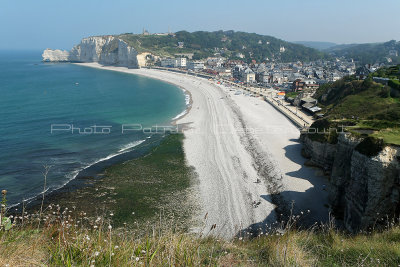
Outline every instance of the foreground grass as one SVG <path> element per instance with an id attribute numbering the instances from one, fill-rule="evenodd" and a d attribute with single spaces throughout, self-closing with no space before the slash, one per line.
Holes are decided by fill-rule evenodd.
<path id="1" fill-rule="evenodd" d="M 228 241 L 214 237 L 202 237 L 198 235 L 177 232 L 159 225 L 145 236 L 138 237 L 131 230 L 121 229 L 115 230 L 104 221 L 92 222 L 99 227 L 89 226 L 91 222 L 82 222 L 80 218 L 74 219 L 63 214 L 39 229 L 32 224 L 22 226 L 15 226 L 12 230 L 0 232 L 0 266 L 207 266 L 342 266 L 398 266 L 400 262 L 400 227 L 394 227 L 381 233 L 363 234 L 352 236 L 341 233 L 330 228 L 326 228 L 316 232 L 311 230 L 289 230 L 284 233 L 278 234 L 273 232 L 251 239 L 236 238 Z"/>

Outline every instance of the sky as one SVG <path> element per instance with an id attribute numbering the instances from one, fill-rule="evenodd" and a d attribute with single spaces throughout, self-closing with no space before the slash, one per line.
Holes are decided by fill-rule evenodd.
<path id="1" fill-rule="evenodd" d="M 203 30 L 207 31 L 230 30 L 252 32 L 272 36 L 289 41 L 325 41 L 337 43 L 355 43 L 382 42 L 394 39 L 400 41 L 400 0 L 240 0 L 132 0 L 0 0 L 0 49 L 43 49 L 47 48 L 70 49 L 84 37 L 96 35 L 115 34 L 130 32 L 141 33 L 144 27 L 151 33 L 168 31 L 168 27 L 174 32 L 181 30 L 194 31 Z"/>

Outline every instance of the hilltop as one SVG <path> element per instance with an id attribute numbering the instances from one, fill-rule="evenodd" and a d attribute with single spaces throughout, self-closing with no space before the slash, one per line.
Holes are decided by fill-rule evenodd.
<path id="1" fill-rule="evenodd" d="M 273 61 L 283 62 L 304 61 L 310 61 L 327 58 L 327 55 L 315 49 L 288 42 L 269 36 L 252 33 L 229 31 L 217 31 L 213 32 L 201 31 L 194 32 L 181 31 L 174 33 L 157 35 L 136 34 L 128 33 L 115 36 L 125 41 L 139 52 L 150 52 L 156 55 L 165 56 L 173 56 L 177 54 L 194 54 L 193 59 L 205 58 L 217 54 L 232 59 L 241 59 L 247 62 L 254 60 L 258 62 Z"/>
<path id="2" fill-rule="evenodd" d="M 396 42 L 395 39 L 387 42 L 381 43 L 350 44 L 346 45 L 340 45 L 329 48 L 324 50 L 324 51 L 336 57 L 342 57 L 351 58 L 361 64 L 370 64 L 381 63 L 400 64 L 400 42 Z"/>

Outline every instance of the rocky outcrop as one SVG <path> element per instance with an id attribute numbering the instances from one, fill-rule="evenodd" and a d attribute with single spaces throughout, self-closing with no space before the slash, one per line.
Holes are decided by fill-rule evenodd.
<path id="1" fill-rule="evenodd" d="M 69 52 L 65 50 L 59 50 L 45 49 L 42 55 L 44 61 L 61 62 L 66 62 L 70 61 Z"/>
<path id="2" fill-rule="evenodd" d="M 348 134 L 344 133 L 339 133 L 337 144 L 329 144 L 310 140 L 306 135 L 302 135 L 303 147 L 303 152 L 305 156 L 309 157 L 314 166 L 320 167 L 329 173 L 330 178 L 329 197 L 332 210 L 336 217 L 342 219 L 346 228 L 353 232 L 367 229 L 376 225 L 384 220 L 398 217 L 400 205 L 400 148 L 395 146 L 385 146 L 376 156 L 366 156 L 355 149 L 362 139 L 352 137 Z"/>
<path id="3" fill-rule="evenodd" d="M 333 144 L 319 142 L 313 141 L 308 138 L 303 138 L 303 147 L 302 152 L 305 157 L 309 159 L 306 164 L 310 166 L 314 166 L 322 168 L 326 174 L 331 170 L 334 161 L 334 157 L 336 152 L 337 146 Z"/>
<path id="4" fill-rule="evenodd" d="M 101 64 L 108 65 L 124 66 L 131 68 L 138 68 L 146 64 L 146 60 L 142 60 L 144 56 L 139 54 L 134 48 L 130 46 L 124 41 L 113 36 L 101 36 L 97 37 L 90 37 L 82 39 L 81 43 L 73 47 L 71 51 L 66 51 L 46 49 L 43 53 L 43 61 L 50 62 L 97 62 Z"/>
<path id="5" fill-rule="evenodd" d="M 400 189 L 400 149 L 390 146 L 386 146 L 377 156 L 370 158 L 356 151 L 353 152 L 351 160 L 350 179 L 346 188 L 344 218 L 346 227 L 350 230 L 354 231 L 374 226 L 378 221 L 383 219 L 397 217 L 400 199 L 399 191 Z"/>

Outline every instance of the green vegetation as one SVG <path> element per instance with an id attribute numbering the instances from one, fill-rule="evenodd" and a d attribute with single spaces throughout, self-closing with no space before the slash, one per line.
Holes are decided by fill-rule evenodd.
<path id="1" fill-rule="evenodd" d="M 353 59 L 361 64 L 389 63 L 386 58 L 390 57 L 392 60 L 392 64 L 400 64 L 400 56 L 389 55 L 390 51 L 394 50 L 400 53 L 400 42 L 397 42 L 394 40 L 388 42 L 382 43 L 356 44 L 352 45 L 341 45 L 332 47 L 324 51 L 338 57 L 344 56 Z"/>
<path id="2" fill-rule="evenodd" d="M 297 96 L 301 93 L 299 92 L 287 92 L 286 94 L 286 98 L 287 97 L 297 98 L 295 97 Z"/>
<path id="3" fill-rule="evenodd" d="M 204 237 L 198 234 L 175 231 L 173 226 L 162 219 L 145 227 L 146 235 L 139 234 L 127 228 L 115 229 L 108 220 L 100 216 L 95 220 L 90 220 L 82 214 L 75 214 L 56 206 L 49 206 L 49 212 L 44 214 L 40 228 L 36 227 L 40 218 L 35 215 L 28 215 L 14 218 L 14 227 L 7 231 L 0 231 L 0 266 L 7 266 L 398 266 L 400 262 L 400 228 L 396 226 L 388 226 L 385 230 L 349 235 L 339 231 L 328 225 L 320 228 L 304 229 L 296 229 L 293 222 L 282 226 L 283 230 L 267 232 L 251 239 L 238 237 L 228 241 L 217 237 Z"/>
<path id="4" fill-rule="evenodd" d="M 172 35 L 152 35 L 130 34 L 123 34 L 118 36 L 140 52 L 151 52 L 154 54 L 162 56 L 173 56 L 178 53 L 194 53 L 194 59 L 206 58 L 219 52 L 223 56 L 233 59 L 241 59 L 235 54 L 241 53 L 245 56 L 244 61 L 250 62 L 255 59 L 258 62 L 264 62 L 268 59 L 286 62 L 301 60 L 302 61 L 310 61 L 329 57 L 327 55 L 315 49 L 309 48 L 302 45 L 291 43 L 272 37 L 251 33 L 228 31 L 221 31 L 211 32 L 199 31 L 191 33 L 186 31 L 180 31 Z M 183 48 L 178 47 L 178 42 L 184 42 Z M 285 52 L 280 53 L 280 46 L 285 47 Z"/>
<path id="5" fill-rule="evenodd" d="M 387 128 L 378 131 L 371 135 L 373 137 L 381 139 L 386 143 L 389 144 L 395 144 L 399 145 L 400 143 L 400 128 Z"/>
<path id="6" fill-rule="evenodd" d="M 378 155 L 382 150 L 384 146 L 384 144 L 383 139 L 378 139 L 368 136 L 355 147 L 355 150 L 362 154 L 363 154 L 369 157 L 373 157 Z"/>
<path id="7" fill-rule="evenodd" d="M 382 68 L 378 69 L 375 73 L 374 72 L 371 76 L 387 78 L 394 79 L 399 79 L 400 77 L 400 65 L 396 65 L 398 66 L 392 66 L 384 68 Z"/>
<path id="8" fill-rule="evenodd" d="M 397 82 L 395 78 L 400 76 L 399 66 L 385 68 L 381 68 L 377 72 L 373 73 L 366 80 L 359 80 L 352 76 L 346 77 L 336 82 L 321 86 L 316 93 L 315 97 L 319 99 L 319 104 L 326 116 L 325 129 L 332 128 L 342 125 L 348 126 L 346 129 L 356 135 L 360 133 L 365 136 L 370 136 L 376 139 L 382 139 L 384 143 L 391 144 L 400 145 L 400 95 L 395 88 L 374 82 L 372 77 L 380 77 L 393 79 L 390 81 Z M 326 141 L 328 137 L 322 138 L 321 136 L 318 141 Z"/>
<path id="9" fill-rule="evenodd" d="M 113 214 L 111 218 L 114 226 L 119 227 L 125 225 L 132 227 L 139 228 L 151 221 L 161 212 L 165 218 L 173 218 L 178 222 L 176 226 L 182 229 L 186 229 L 195 207 L 188 199 L 190 195 L 191 185 L 195 178 L 193 170 L 186 166 L 182 144 L 184 134 L 172 134 L 165 137 L 160 144 L 156 146 L 143 156 L 120 164 L 114 165 L 106 169 L 101 179 L 97 180 L 90 177 L 86 178 L 84 187 L 70 192 L 60 192 L 50 203 L 62 206 L 74 207 L 76 212 L 84 211 L 88 216 L 93 218 L 101 214 Z"/>
<path id="10" fill-rule="evenodd" d="M 311 140 L 321 142 L 321 143 L 326 142 L 332 144 L 336 144 L 338 140 L 338 132 L 342 131 L 342 130 L 339 125 L 332 122 L 326 119 L 322 119 L 314 122 L 311 126 L 309 130 L 309 134 L 308 136 Z"/>

